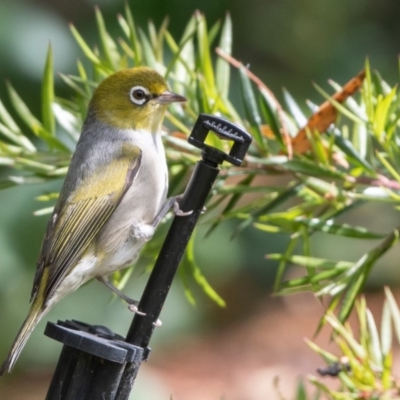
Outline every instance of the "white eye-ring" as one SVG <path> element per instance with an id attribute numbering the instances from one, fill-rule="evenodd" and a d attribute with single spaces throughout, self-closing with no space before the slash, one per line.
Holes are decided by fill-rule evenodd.
<path id="1" fill-rule="evenodd" d="M 142 105 L 146 103 L 150 98 L 150 92 L 145 88 L 141 86 L 135 86 L 130 89 L 130 99 L 134 104 L 138 105 Z"/>

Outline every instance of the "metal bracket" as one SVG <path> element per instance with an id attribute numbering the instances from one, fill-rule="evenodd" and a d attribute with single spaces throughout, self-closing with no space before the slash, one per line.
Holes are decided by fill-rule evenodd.
<path id="1" fill-rule="evenodd" d="M 207 154 L 215 158 L 214 163 L 220 165 L 223 161 L 227 161 L 233 165 L 240 166 L 252 141 L 252 137 L 247 132 L 236 125 L 222 118 L 206 114 L 200 114 L 194 126 L 191 134 L 188 139 L 188 142 L 194 146 L 206 151 Z M 210 131 L 214 132 L 221 140 L 233 141 L 233 145 L 228 154 L 216 148 L 205 144 L 206 139 L 209 132 Z"/>

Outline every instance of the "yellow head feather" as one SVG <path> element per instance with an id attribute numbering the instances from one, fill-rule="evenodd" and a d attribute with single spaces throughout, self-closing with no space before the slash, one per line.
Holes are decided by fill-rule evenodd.
<path id="1" fill-rule="evenodd" d="M 156 100 L 169 89 L 163 77 L 154 70 L 147 67 L 137 67 L 119 71 L 108 77 L 101 83 L 95 91 L 89 107 L 95 114 L 96 118 L 114 127 L 118 127 L 124 129 L 144 129 L 154 132 L 158 131 L 164 115 L 167 104 L 164 104 Z M 142 104 L 138 104 L 132 101 L 132 88 L 143 88 L 149 98 Z"/>

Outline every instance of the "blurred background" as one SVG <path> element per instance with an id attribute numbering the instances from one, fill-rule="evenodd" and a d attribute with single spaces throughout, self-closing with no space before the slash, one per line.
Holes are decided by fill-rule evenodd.
<path id="1" fill-rule="evenodd" d="M 282 299 L 270 296 L 275 266 L 266 260 L 264 254 L 283 250 L 287 238 L 262 234 L 250 229 L 234 240 L 230 240 L 234 221 L 222 225 L 212 237 L 203 240 L 205 227 L 200 227 L 197 234 L 197 252 L 199 264 L 210 282 L 227 302 L 225 310 L 219 308 L 196 289 L 197 304 L 193 307 L 185 299 L 181 282 L 177 279 L 162 316 L 164 326 L 157 330 L 152 343 L 153 355 L 141 372 L 136 391 L 136 399 L 198 399 L 253 400 L 278 397 L 278 390 L 291 399 L 297 378 L 315 370 L 321 362 L 303 343 L 302 337 L 313 335 L 323 308 L 310 294 Z M 281 98 L 281 90 L 284 86 L 300 103 L 308 97 L 318 104 L 323 101 L 312 86 L 313 81 L 325 87 L 328 78 L 344 84 L 362 68 L 366 57 L 391 85 L 398 80 L 399 24 L 400 3 L 388 0 L 376 1 L 339 0 L 332 2 L 305 0 L 216 0 L 200 3 L 193 0 L 148 0 L 144 1 L 128 1 L 137 24 L 145 28 L 150 18 L 158 27 L 166 16 L 170 18 L 169 28 L 174 37 L 179 38 L 190 16 L 198 8 L 206 15 L 209 26 L 229 12 L 233 22 L 233 55 L 247 65 Z M 111 34 L 119 36 L 116 14 L 123 12 L 124 2 L 105 0 L 1 0 L 0 8 L 0 99 L 8 106 L 5 83 L 8 79 L 34 112 L 40 116 L 40 83 L 48 44 L 52 43 L 56 72 L 76 73 L 76 60 L 82 56 L 69 31 L 68 23 L 73 23 L 88 42 L 95 45 L 97 39 L 93 5 L 99 5 Z M 45 186 L 18 187 L 0 191 L 0 360 L 5 355 L 26 314 L 36 260 L 48 217 L 34 217 L 32 212 L 44 206 L 33 199 L 38 195 L 58 190 L 62 182 L 54 182 Z M 21 356 L 14 374 L 0 380 L 0 398 L 28 400 L 43 399 L 60 349 L 60 345 L 42 335 L 46 321 L 71 318 L 97 324 L 103 324 L 122 334 L 126 332 L 132 316 L 120 301 L 110 301 L 109 292 L 96 282 L 80 289 L 55 307 L 36 329 Z M 352 217 L 352 223 L 373 225 L 375 231 L 386 232 L 398 215 L 387 207 L 359 209 Z M 380 288 L 386 282 L 396 283 L 397 254 L 391 252 L 375 271 L 369 285 L 370 289 Z M 328 237 L 316 236 L 312 245 L 315 256 L 334 257 L 340 243 L 333 246 Z M 146 281 L 147 274 L 135 273 L 125 291 L 137 298 Z M 367 248 L 355 241 L 343 259 L 355 260 Z M 68 95 L 68 89 L 56 77 L 57 94 Z M 284 383 L 276 389 L 274 382 L 275 375 Z M 328 338 L 322 335 L 321 341 L 326 345 Z M 4 167 L 0 174 L 10 174 Z M 380 216 L 371 221 L 370 215 Z M 21 379 L 25 383 L 21 392 Z"/>

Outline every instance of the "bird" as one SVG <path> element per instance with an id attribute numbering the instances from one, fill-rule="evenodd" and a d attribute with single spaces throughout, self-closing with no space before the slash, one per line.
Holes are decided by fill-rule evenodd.
<path id="1" fill-rule="evenodd" d="M 88 111 L 59 196 L 47 226 L 37 263 L 31 295 L 31 306 L 27 316 L 14 341 L 7 357 L 0 368 L 0 376 L 7 372 L 11 372 L 32 331 L 47 312 L 66 295 L 74 291 L 87 281 L 96 278 L 125 299 L 137 311 L 137 301 L 129 299 L 107 280 L 108 275 L 135 262 L 143 245 L 151 239 L 158 224 L 175 202 L 167 199 L 168 173 L 165 153 L 160 133 L 167 106 L 172 103 L 187 101 L 185 97 L 171 91 L 163 77 L 153 69 L 141 66 L 117 71 L 103 80 L 95 90 L 89 104 Z"/>

